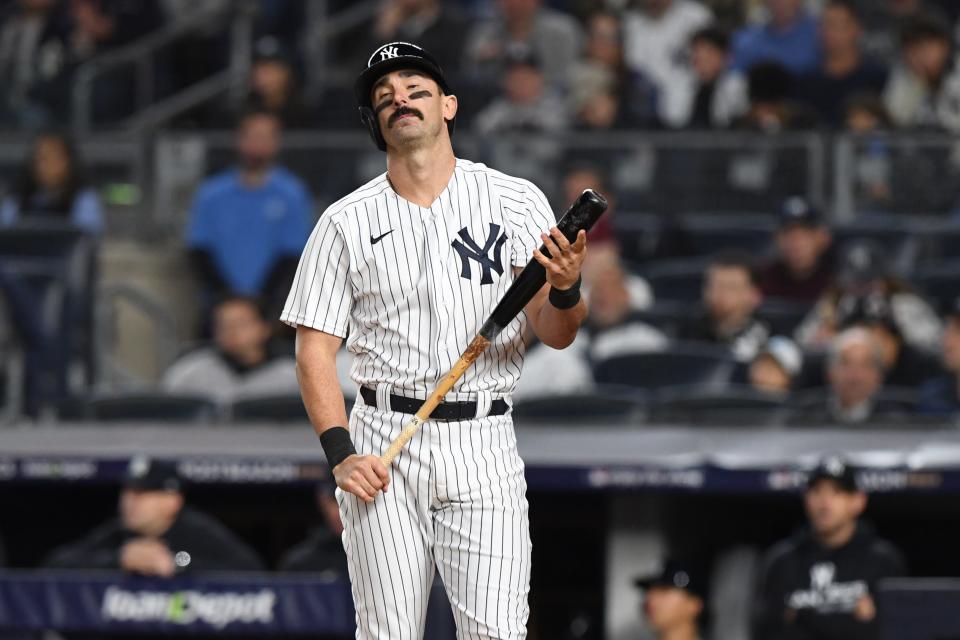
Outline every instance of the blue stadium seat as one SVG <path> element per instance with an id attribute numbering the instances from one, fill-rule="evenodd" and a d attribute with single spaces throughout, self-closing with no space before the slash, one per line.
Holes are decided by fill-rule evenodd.
<path id="1" fill-rule="evenodd" d="M 726 351 L 711 346 L 691 343 L 677 343 L 665 351 L 620 355 L 597 362 L 594 366 L 594 380 L 600 384 L 629 386 L 650 390 L 657 390 L 670 387 L 695 386 L 706 388 L 721 386 L 728 382 L 735 368 L 735 364 Z"/>
<path id="2" fill-rule="evenodd" d="M 691 259 L 665 260 L 651 263 L 642 270 L 642 274 L 647 280 L 654 292 L 654 299 L 658 301 L 687 302 L 696 302 L 701 301 L 704 272 L 706 268 L 706 261 L 699 258 Z"/>

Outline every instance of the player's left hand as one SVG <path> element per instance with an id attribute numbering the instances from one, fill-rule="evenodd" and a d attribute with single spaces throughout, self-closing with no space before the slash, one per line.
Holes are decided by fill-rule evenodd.
<path id="1" fill-rule="evenodd" d="M 584 230 L 579 231 L 575 242 L 571 244 L 557 227 L 552 227 L 549 234 L 541 233 L 541 238 L 551 254 L 549 258 L 538 249 L 534 250 L 533 257 L 546 269 L 546 280 L 554 288 L 560 290 L 567 290 L 574 286 L 578 280 L 586 253 L 586 234 Z"/>

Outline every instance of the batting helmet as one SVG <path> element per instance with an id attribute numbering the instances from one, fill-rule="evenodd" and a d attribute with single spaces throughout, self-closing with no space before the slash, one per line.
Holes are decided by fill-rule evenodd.
<path id="1" fill-rule="evenodd" d="M 404 42 L 392 42 L 381 46 L 375 50 L 368 60 L 367 66 L 356 81 L 354 89 L 362 121 L 367 128 L 374 142 L 381 151 L 386 151 L 386 143 L 380 130 L 376 115 L 373 110 L 371 92 L 374 85 L 382 76 L 399 69 L 416 69 L 422 71 L 434 79 L 445 94 L 451 94 L 450 88 L 446 81 L 442 70 L 435 58 L 428 52 L 419 46 Z M 447 120 L 448 130 L 452 138 L 455 119 Z"/>

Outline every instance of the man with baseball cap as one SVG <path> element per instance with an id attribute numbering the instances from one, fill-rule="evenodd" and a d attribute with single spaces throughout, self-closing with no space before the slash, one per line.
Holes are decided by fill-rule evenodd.
<path id="1" fill-rule="evenodd" d="M 765 297 L 802 302 L 815 302 L 832 284 L 834 265 L 831 234 L 819 211 L 802 197 L 792 197 L 783 202 L 778 215 L 779 227 L 775 234 L 776 258 L 762 268 L 760 274 L 760 287 Z"/>
<path id="2" fill-rule="evenodd" d="M 124 481 L 119 503 L 119 516 L 99 527 L 81 540 L 61 547 L 51 554 L 45 564 L 49 568 L 80 569 L 118 569 L 143 575 L 170 577 L 186 571 L 239 570 L 253 571 L 262 569 L 261 562 L 254 552 L 234 534 L 211 517 L 185 505 L 182 479 L 174 463 L 137 456 L 130 462 Z"/>
<path id="3" fill-rule="evenodd" d="M 801 374 L 803 363 L 803 356 L 798 346 L 790 339 L 783 336 L 773 336 L 768 340 L 748 367 L 747 372 L 749 384 L 756 390 L 764 393 L 779 394 L 786 394 L 792 389 L 795 379 Z"/>
<path id="4" fill-rule="evenodd" d="M 876 601 L 874 595 L 879 579 L 904 575 L 906 566 L 899 552 L 889 543 L 877 537 L 871 528 L 859 520 L 867 504 L 867 496 L 858 486 L 855 472 L 843 458 L 832 456 L 825 459 L 810 473 L 803 501 L 810 527 L 771 548 L 765 560 L 757 592 L 754 637 L 769 640 L 867 640 L 878 638 Z"/>
<path id="5" fill-rule="evenodd" d="M 673 558 L 665 562 L 661 571 L 653 575 L 640 577 L 635 580 L 635 585 L 643 590 L 643 610 L 645 617 L 658 640 L 702 640 L 701 627 L 707 599 L 707 587 L 704 570 L 699 565 L 686 560 Z"/>

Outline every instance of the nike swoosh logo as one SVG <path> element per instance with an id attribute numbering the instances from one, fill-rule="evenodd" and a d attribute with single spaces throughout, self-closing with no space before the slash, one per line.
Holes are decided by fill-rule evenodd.
<path id="1" fill-rule="evenodd" d="M 391 229 L 379 236 L 375 237 L 371 235 L 370 240 L 371 245 L 375 245 L 381 241 L 381 240 L 394 231 Z"/>

